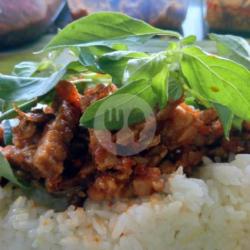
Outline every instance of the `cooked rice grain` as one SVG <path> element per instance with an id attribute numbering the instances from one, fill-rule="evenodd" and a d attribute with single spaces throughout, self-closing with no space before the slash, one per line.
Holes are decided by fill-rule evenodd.
<path id="1" fill-rule="evenodd" d="M 87 200 L 84 209 L 80 208 L 69 207 L 65 212 L 58 213 L 38 206 L 32 201 L 20 195 L 20 191 L 14 190 L 10 185 L 0 190 L 0 250 L 29 250 L 33 249 L 46 250 L 86 250 L 113 250 L 227 250 L 250 250 L 250 155 L 237 155 L 235 160 L 230 163 L 214 163 L 204 158 L 204 167 L 200 168 L 197 178 L 186 178 L 180 169 L 170 178 L 165 187 L 165 193 L 161 195 L 154 195 L 149 198 L 118 202 L 111 204 L 107 203 L 97 204 Z"/>

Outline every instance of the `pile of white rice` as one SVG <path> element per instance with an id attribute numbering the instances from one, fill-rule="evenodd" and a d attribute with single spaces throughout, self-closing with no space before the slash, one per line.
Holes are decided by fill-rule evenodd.
<path id="1" fill-rule="evenodd" d="M 161 195 L 155 195 L 146 199 L 127 202 L 118 202 L 114 204 L 97 204 L 88 201 L 84 208 L 75 208 L 71 206 L 64 212 L 59 213 L 39 207 L 33 202 L 20 195 L 19 191 L 13 191 L 10 185 L 0 190 L 0 250 L 28 250 L 32 249 L 53 250 L 65 249 L 70 250 L 83 250 L 87 249 L 104 250 L 227 250 L 250 250 L 250 155 L 239 155 L 230 164 L 214 163 L 206 160 L 196 179 L 186 178 L 179 169 L 166 184 L 165 193 Z"/>

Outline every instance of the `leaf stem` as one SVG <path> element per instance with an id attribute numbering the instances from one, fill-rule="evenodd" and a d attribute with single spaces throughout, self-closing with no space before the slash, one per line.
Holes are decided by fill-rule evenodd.
<path id="1" fill-rule="evenodd" d="M 33 107 L 39 102 L 41 101 L 42 97 L 38 98 L 36 98 L 30 101 L 24 103 L 16 107 L 24 112 L 27 112 L 28 111 Z M 11 119 L 16 117 L 17 115 L 17 113 L 14 108 L 12 108 L 0 115 L 0 122 L 6 119 Z"/>

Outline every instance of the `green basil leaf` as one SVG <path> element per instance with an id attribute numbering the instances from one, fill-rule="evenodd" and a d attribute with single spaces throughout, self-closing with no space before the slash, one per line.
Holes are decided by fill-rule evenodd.
<path id="1" fill-rule="evenodd" d="M 96 58 L 95 56 L 90 49 L 91 48 L 84 47 L 80 49 L 79 62 L 90 70 L 97 72 L 100 71 L 100 70 L 97 63 L 96 62 Z"/>
<path id="2" fill-rule="evenodd" d="M 115 12 L 98 12 L 82 18 L 75 21 L 70 24 L 58 33 L 44 49 L 45 50 L 52 50 L 65 47 L 78 46 L 82 47 L 97 46 L 106 46 L 112 48 L 113 45 L 118 44 L 131 44 L 139 42 L 144 42 L 153 36 L 158 35 L 163 35 L 175 37 L 180 39 L 180 35 L 176 32 L 163 30 L 153 27 L 146 23 L 123 14 Z"/>
<path id="3" fill-rule="evenodd" d="M 4 113 L 5 104 L 4 100 L 0 99 L 0 116 L 3 111 Z"/>
<path id="4" fill-rule="evenodd" d="M 89 128 L 102 129 L 116 130 L 122 128 L 123 123 L 117 122 L 111 122 L 107 124 L 103 128 L 103 121 L 105 121 L 105 112 L 106 110 L 102 112 L 98 112 L 98 115 L 96 115 L 98 110 L 106 101 L 108 104 L 106 108 L 107 110 L 111 110 L 115 107 L 116 110 L 122 109 L 120 110 L 131 108 L 135 108 L 134 101 L 138 98 L 140 98 L 147 102 L 151 107 L 155 107 L 158 101 L 156 95 L 155 95 L 151 85 L 145 80 L 141 80 L 139 81 L 133 82 L 121 88 L 113 94 L 90 105 L 84 113 L 80 120 L 80 124 L 84 126 Z M 129 117 L 128 123 L 129 125 L 137 123 L 141 121 L 145 118 L 141 116 L 136 113 L 132 113 Z M 112 101 L 112 97 L 117 95 L 120 97 L 119 100 L 114 103 Z M 130 94 L 129 98 L 126 94 Z"/>
<path id="5" fill-rule="evenodd" d="M 195 43 L 197 38 L 196 37 L 195 35 L 191 35 L 186 37 L 183 38 L 183 40 L 182 38 L 180 42 L 182 46 L 190 45 Z"/>
<path id="6" fill-rule="evenodd" d="M 75 76 L 75 74 L 80 73 L 87 71 L 87 69 L 84 65 L 83 67 L 83 64 L 78 61 L 74 61 L 70 63 L 69 63 L 67 67 L 67 74 L 71 75 L 69 74 L 73 73 Z"/>
<path id="7" fill-rule="evenodd" d="M 184 49 L 184 54 L 181 63 L 182 72 L 186 78 L 191 89 L 192 90 L 197 93 L 206 100 L 212 103 L 217 103 L 226 107 L 231 110 L 234 115 L 236 115 L 245 120 L 250 120 L 250 98 L 249 100 L 250 92 L 250 72 L 244 67 L 230 60 L 207 54 L 197 47 L 188 47 Z"/>
<path id="8" fill-rule="evenodd" d="M 183 89 L 179 81 L 178 82 L 176 78 L 171 78 L 171 74 L 170 77 L 168 85 L 168 93 L 169 99 L 175 101 L 179 99 L 180 99 L 183 94 Z"/>
<path id="9" fill-rule="evenodd" d="M 13 71 L 12 74 L 15 75 L 22 77 L 30 77 L 35 73 L 37 69 L 39 64 L 38 62 L 33 62 L 25 61 L 20 63 L 15 66 Z"/>
<path id="10" fill-rule="evenodd" d="M 168 75 L 169 73 L 168 66 L 166 63 L 166 56 L 162 54 L 154 54 L 146 58 L 133 59 L 129 60 L 126 68 L 124 74 L 123 81 L 124 85 L 134 81 L 143 80 L 147 81 L 151 85 L 154 92 L 158 97 L 158 103 L 161 108 L 165 107 L 168 98 L 167 83 Z"/>
<path id="11" fill-rule="evenodd" d="M 79 52 L 79 62 L 87 68 L 87 69 L 92 71 L 101 73 L 102 72 L 97 62 L 98 57 L 100 57 L 105 54 L 114 51 L 114 49 L 102 46 L 94 46 L 92 47 L 82 47 L 78 48 Z"/>
<path id="12" fill-rule="evenodd" d="M 128 65 L 127 66 L 124 73 L 123 82 L 128 84 L 128 83 L 139 80 L 143 79 L 148 80 L 153 80 L 151 79 L 157 75 L 157 74 L 161 72 L 164 67 L 167 67 L 166 62 L 166 56 L 162 54 L 153 54 L 153 55 L 147 58 L 132 59 L 128 61 Z"/>
<path id="13" fill-rule="evenodd" d="M 133 59 L 129 60 L 126 68 L 124 74 L 123 81 L 124 85 L 134 81 L 143 80 L 147 81 L 151 85 L 154 92 L 158 97 L 158 103 L 160 108 L 164 108 L 167 102 L 168 97 L 168 93 L 167 88 L 169 71 L 168 66 L 166 62 L 166 56 L 162 54 L 153 54 L 146 58 Z"/>
<path id="14" fill-rule="evenodd" d="M 233 120 L 234 116 L 231 110 L 224 106 L 219 104 L 214 103 L 213 105 L 217 112 L 221 122 L 223 126 L 225 138 L 229 139 L 229 137 L 231 129 L 233 122 Z"/>
<path id="15" fill-rule="evenodd" d="M 250 69 L 250 46 L 247 40 L 246 40 L 241 37 L 236 36 L 232 35 L 226 35 L 210 34 L 209 37 L 212 40 L 216 42 L 219 55 L 233 60 L 243 65 L 249 69 Z"/>
<path id="16" fill-rule="evenodd" d="M 113 52 L 107 53 L 102 56 L 98 59 L 98 64 L 100 69 L 104 72 L 111 75 L 112 77 L 113 82 L 118 86 L 122 85 L 122 82 L 125 69 L 129 60 L 134 58 L 138 58 L 147 57 L 147 54 L 143 53 L 144 52 L 128 51 L 115 51 Z"/>
<path id="17" fill-rule="evenodd" d="M 35 77 L 48 77 L 52 74 L 58 71 L 58 69 L 60 64 L 55 62 L 51 59 L 43 59 L 38 65 L 37 69 L 33 74 L 32 76 Z M 61 62 L 61 58 L 60 60 L 59 57 L 56 59 L 54 60 L 59 60 L 62 64 L 63 66 L 68 63 L 65 59 L 65 62 L 63 63 Z"/>
<path id="18" fill-rule="evenodd" d="M 127 45 L 122 43 L 120 43 L 112 45 L 112 49 L 115 50 L 121 51 L 128 50 L 128 46 Z"/>
<path id="19" fill-rule="evenodd" d="M 64 68 L 47 77 L 22 77 L 12 76 L 0 74 L 0 99 L 7 101 L 26 101 L 46 94 L 56 86 L 59 80 L 63 77 L 66 72 L 65 68 Z"/>
<path id="20" fill-rule="evenodd" d="M 15 66 L 13 72 L 12 70 L 12 75 L 22 77 L 43 77 L 47 77 L 54 73 L 56 70 L 57 72 L 56 66 L 52 60 L 45 59 L 40 62 L 36 62 L 26 61 L 20 63 Z"/>
<path id="21" fill-rule="evenodd" d="M 169 70 L 166 66 L 162 68 L 162 69 L 152 80 L 152 88 L 156 96 L 157 96 L 160 109 L 162 109 L 166 106 L 168 98 L 168 86 Z"/>
<path id="22" fill-rule="evenodd" d="M 242 131 L 242 127 L 244 120 L 236 116 L 234 116 L 233 121 L 233 122 L 232 126 L 238 130 L 238 131 Z"/>
<path id="23" fill-rule="evenodd" d="M 131 51 L 115 51 L 107 53 L 106 53 L 102 55 L 99 59 L 99 60 L 110 61 L 119 61 L 125 58 L 126 59 L 130 59 L 141 58 L 148 57 L 148 55 L 147 54 L 143 52 Z"/>
<path id="24" fill-rule="evenodd" d="M 21 188 L 26 189 L 29 187 L 23 183 L 22 182 L 18 180 L 13 171 L 9 163 L 5 158 L 1 152 L 0 153 L 0 177 L 3 177 L 10 181 L 12 183 L 16 185 Z"/>

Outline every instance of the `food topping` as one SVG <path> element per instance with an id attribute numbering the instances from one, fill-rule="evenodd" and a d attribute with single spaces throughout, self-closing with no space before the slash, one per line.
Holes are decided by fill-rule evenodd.
<path id="1" fill-rule="evenodd" d="M 34 66 L 32 62 L 17 65 L 18 71 L 10 76 L 0 74 L 0 98 L 4 103 L 0 119 L 1 123 L 0 130 L 0 176 L 24 189 L 27 181 L 33 189 L 40 185 L 53 195 L 62 195 L 70 198 L 72 204 L 80 204 L 87 197 L 96 201 L 145 196 L 163 192 L 165 180 L 181 166 L 186 175 L 191 176 L 202 163 L 202 157 L 207 156 L 216 161 L 230 161 L 236 153 L 250 153 L 250 98 L 249 45 L 244 39 L 233 36 L 210 35 L 211 39 L 215 40 L 218 46 L 217 55 L 209 54 L 194 44 L 195 40 L 193 36 L 183 38 L 178 33 L 155 28 L 143 22 L 118 13 L 97 13 L 74 22 L 64 29 L 44 48 L 44 52 L 67 48 L 70 52 L 72 60 L 64 65 L 57 65 L 50 59 L 49 63 L 40 65 L 36 63 L 36 70 L 28 75 L 27 65 Z M 174 37 L 176 41 L 171 40 L 165 50 L 150 53 L 143 43 L 155 35 Z M 236 47 L 241 49 L 245 53 L 237 53 Z"/>

